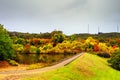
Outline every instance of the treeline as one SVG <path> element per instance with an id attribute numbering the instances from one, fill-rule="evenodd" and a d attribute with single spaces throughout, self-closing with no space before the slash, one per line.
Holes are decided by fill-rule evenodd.
<path id="1" fill-rule="evenodd" d="M 50 39 L 55 33 L 59 33 L 63 34 L 63 32 L 61 31 L 56 31 L 56 30 L 52 32 L 40 33 L 30 33 L 16 32 L 12 32 L 8 31 L 8 32 L 10 36 L 11 37 L 15 37 L 15 36 L 19 38 L 29 39 L 34 38 L 39 38 Z"/>
<path id="2" fill-rule="evenodd" d="M 104 33 L 92 34 L 85 34 L 87 33 L 83 34 L 85 33 L 81 34 L 76 34 L 77 39 L 78 38 L 81 38 L 86 39 L 91 36 L 92 37 L 97 39 L 100 38 L 105 38 L 103 39 L 112 38 L 120 38 L 120 33 L 112 32 L 110 33 Z"/>
<path id="3" fill-rule="evenodd" d="M 12 36 L 12 38 L 15 37 L 27 39 L 38 38 L 40 38 L 48 39 L 52 38 L 53 35 L 56 34 L 60 33 L 63 34 L 63 32 L 58 30 L 58 32 L 56 29 L 55 31 L 43 33 L 28 33 L 18 32 L 14 32 L 8 31 L 8 32 L 11 38 Z M 73 34 L 68 36 L 67 34 L 66 37 L 68 37 L 68 38 L 74 35 L 75 38 L 77 39 L 81 38 L 82 39 L 87 39 L 88 37 L 92 37 L 99 40 L 105 39 L 109 39 L 120 38 L 120 33 L 113 32 L 111 33 L 105 33 L 91 34 L 84 33 L 78 34 Z"/>

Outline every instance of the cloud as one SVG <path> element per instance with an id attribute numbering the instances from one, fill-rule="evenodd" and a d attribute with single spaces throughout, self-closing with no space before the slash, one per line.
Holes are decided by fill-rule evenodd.
<path id="1" fill-rule="evenodd" d="M 18 25 L 26 27 L 25 26 L 44 26 L 44 28 L 47 28 L 47 26 L 56 26 L 51 29 L 56 28 L 57 25 L 58 27 L 64 29 L 66 32 L 69 27 L 73 27 L 69 30 L 79 31 L 80 30 L 82 31 L 82 29 L 79 29 L 80 27 L 84 27 L 88 24 L 92 25 L 109 24 L 114 25 L 119 24 L 120 20 L 120 5 L 119 7 L 120 0 L 0 0 L 0 22 L 3 22 L 9 25 L 16 24 L 12 26 L 18 26 Z M 86 29 L 83 30 L 84 31 L 86 31 Z M 35 27 L 37 28 L 39 27 Z M 43 29 L 42 27 L 41 29 Z M 67 28 L 64 28 L 65 27 Z"/>
<path id="2" fill-rule="evenodd" d="M 120 0 L 66 0 L 62 1 L 54 0 L 30 0 L 32 1 L 26 0 L 0 0 L 0 8 L 3 12 L 3 13 L 5 12 L 9 15 L 14 15 L 12 16 L 19 14 L 17 15 L 22 15 L 29 16 L 27 15 L 34 16 L 46 16 L 57 15 L 61 15 L 65 16 L 63 15 L 76 14 L 74 15 L 73 16 L 77 15 L 75 16 L 81 16 L 86 17 L 84 16 L 88 17 L 90 16 L 94 17 L 93 16 L 97 17 L 101 16 L 99 17 L 105 17 L 110 16 L 119 15 L 120 11 L 120 5 L 119 7 Z"/>

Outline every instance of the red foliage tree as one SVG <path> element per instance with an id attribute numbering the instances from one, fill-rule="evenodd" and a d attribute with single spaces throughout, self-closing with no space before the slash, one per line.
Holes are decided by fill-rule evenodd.
<path id="1" fill-rule="evenodd" d="M 113 49 L 116 49 L 118 47 L 115 45 L 114 44 Z"/>
<path id="2" fill-rule="evenodd" d="M 99 46 L 96 44 L 94 44 L 94 51 L 99 51 Z"/>
<path id="3" fill-rule="evenodd" d="M 39 39 L 37 38 L 33 38 L 33 44 L 37 45 L 38 43 L 39 45 Z"/>
<path id="4" fill-rule="evenodd" d="M 118 37 L 116 40 L 117 43 L 120 43 L 120 39 Z"/>
<path id="5" fill-rule="evenodd" d="M 30 44 L 26 44 L 24 47 L 24 52 L 26 53 L 30 53 Z"/>

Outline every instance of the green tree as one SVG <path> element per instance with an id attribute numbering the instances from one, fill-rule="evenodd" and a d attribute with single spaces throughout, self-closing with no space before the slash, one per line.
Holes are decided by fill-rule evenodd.
<path id="1" fill-rule="evenodd" d="M 25 39 L 23 38 L 18 38 L 17 40 L 16 38 L 15 44 L 20 44 L 25 45 L 26 43 Z"/>
<path id="2" fill-rule="evenodd" d="M 50 33 L 51 35 L 52 38 L 55 34 L 63 34 L 63 32 L 58 30 L 55 30 Z"/>
<path id="3" fill-rule="evenodd" d="M 65 35 L 60 33 L 56 34 L 54 34 L 53 38 L 52 38 L 54 43 L 62 43 L 65 39 Z"/>
<path id="4" fill-rule="evenodd" d="M 108 61 L 111 65 L 113 68 L 120 70 L 120 50 L 118 50 L 116 51 L 112 54 L 110 61 L 109 59 Z"/>
<path id="5" fill-rule="evenodd" d="M 13 58 L 15 57 L 14 52 L 12 45 L 12 41 L 9 36 L 7 32 L 4 28 L 3 25 L 0 24 L 0 60 L 14 59 Z"/>
<path id="6" fill-rule="evenodd" d="M 76 34 L 72 34 L 74 35 L 71 35 L 69 39 L 71 40 L 69 41 L 74 41 L 76 38 Z"/>

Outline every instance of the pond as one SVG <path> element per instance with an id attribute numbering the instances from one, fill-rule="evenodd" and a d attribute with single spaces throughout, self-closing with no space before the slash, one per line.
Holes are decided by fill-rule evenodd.
<path id="1" fill-rule="evenodd" d="M 22 64 L 28 64 L 41 63 L 53 63 L 58 62 L 67 58 L 71 57 L 77 53 L 69 54 L 63 53 L 65 54 L 42 54 L 38 55 L 34 54 L 16 54 L 16 61 Z"/>

